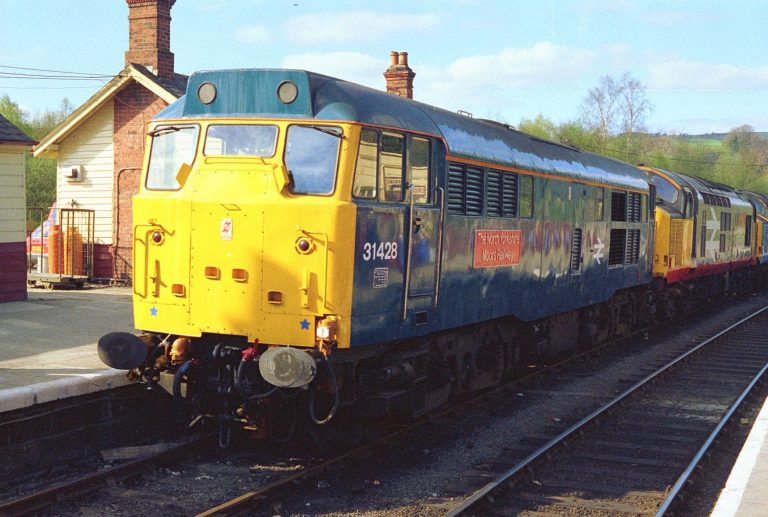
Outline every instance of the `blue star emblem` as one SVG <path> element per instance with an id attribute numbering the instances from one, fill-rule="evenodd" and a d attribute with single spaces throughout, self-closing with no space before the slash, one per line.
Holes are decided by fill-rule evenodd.
<path id="1" fill-rule="evenodd" d="M 308 330 L 310 325 L 309 321 L 305 318 L 304 320 L 300 322 L 301 328 L 303 330 Z"/>
<path id="2" fill-rule="evenodd" d="M 156 317 L 158 313 L 158 309 L 156 307 L 152 307 L 150 310 L 150 313 L 152 317 Z"/>

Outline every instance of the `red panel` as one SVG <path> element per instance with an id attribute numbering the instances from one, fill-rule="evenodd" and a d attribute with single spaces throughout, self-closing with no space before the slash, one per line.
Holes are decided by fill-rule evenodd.
<path id="1" fill-rule="evenodd" d="M 15 242 L 13 243 L 0 243 L 0 302 L 19 301 L 27 298 L 26 285 L 27 276 L 26 269 L 27 260 L 25 242 Z"/>
<path id="2" fill-rule="evenodd" d="M 521 230 L 476 230 L 474 242 L 474 255 L 473 268 L 480 268 L 517 265 L 520 260 Z"/>
<path id="3" fill-rule="evenodd" d="M 727 271 L 752 265 L 754 261 L 753 257 L 741 260 L 723 263 L 699 265 L 697 268 L 682 268 L 669 270 L 666 278 L 668 284 L 695 279 L 697 278 L 725 273 Z"/>

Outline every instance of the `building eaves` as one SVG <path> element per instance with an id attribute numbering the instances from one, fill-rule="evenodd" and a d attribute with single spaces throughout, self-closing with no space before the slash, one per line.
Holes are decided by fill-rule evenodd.
<path id="1" fill-rule="evenodd" d="M 0 143 L 17 144 L 25 144 L 32 145 L 37 142 L 27 135 L 4 117 L 0 114 Z"/>
<path id="2" fill-rule="evenodd" d="M 88 119 L 93 114 L 122 90 L 130 85 L 133 80 L 140 84 L 162 99 L 170 104 L 183 95 L 186 88 L 186 77 L 178 74 L 175 80 L 171 81 L 160 79 L 144 67 L 140 65 L 129 64 L 117 75 L 83 104 L 73 112 L 46 136 L 41 141 L 34 149 L 34 156 L 40 156 L 55 157 L 59 143 Z"/>

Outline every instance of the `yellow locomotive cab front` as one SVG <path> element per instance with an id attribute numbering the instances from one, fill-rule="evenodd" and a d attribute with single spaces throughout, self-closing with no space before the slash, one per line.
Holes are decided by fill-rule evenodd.
<path id="1" fill-rule="evenodd" d="M 354 206 L 338 194 L 345 191 L 348 143 L 356 128 L 346 125 L 310 126 L 283 121 L 258 123 L 237 121 L 193 122 L 164 122 L 154 128 L 140 192 L 134 199 L 134 307 L 136 327 L 146 331 L 196 337 L 207 334 L 241 337 L 252 343 L 313 347 L 320 341 L 332 341 L 348 347 L 351 304 L 351 265 L 354 239 Z M 316 165 L 318 152 L 326 152 L 325 171 L 309 168 L 301 145 L 310 139 Z"/>

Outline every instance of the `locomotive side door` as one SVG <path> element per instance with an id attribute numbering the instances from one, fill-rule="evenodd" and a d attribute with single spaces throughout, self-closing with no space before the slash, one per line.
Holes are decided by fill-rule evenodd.
<path id="1" fill-rule="evenodd" d="M 435 189 L 435 167 L 439 157 L 438 144 L 426 138 L 412 136 L 408 140 L 406 179 L 408 209 L 405 214 L 404 230 L 406 239 L 406 258 L 402 318 L 405 321 L 412 310 L 414 324 L 428 323 L 430 313 L 436 304 L 439 266 L 438 255 L 438 248 L 440 244 L 442 200 L 441 191 Z"/>

